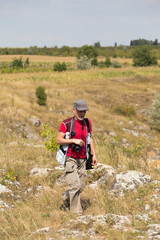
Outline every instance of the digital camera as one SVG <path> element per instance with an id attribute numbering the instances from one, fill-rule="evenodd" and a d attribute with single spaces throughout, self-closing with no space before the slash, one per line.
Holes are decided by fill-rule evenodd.
<path id="1" fill-rule="evenodd" d="M 81 150 L 81 146 L 77 144 L 73 143 L 72 144 L 71 149 L 73 150 L 71 151 L 79 152 Z"/>

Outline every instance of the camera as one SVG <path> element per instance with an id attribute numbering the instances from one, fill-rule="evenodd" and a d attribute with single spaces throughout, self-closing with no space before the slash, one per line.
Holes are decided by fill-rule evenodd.
<path id="1" fill-rule="evenodd" d="M 79 152 L 81 150 L 81 146 L 77 144 L 73 143 L 72 144 L 71 149 L 73 150 L 71 151 Z"/>

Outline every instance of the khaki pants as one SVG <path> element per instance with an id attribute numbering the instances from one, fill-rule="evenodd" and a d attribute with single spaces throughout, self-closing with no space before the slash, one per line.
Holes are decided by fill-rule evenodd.
<path id="1" fill-rule="evenodd" d="M 74 212 L 75 213 L 81 213 L 82 211 L 81 201 L 80 198 L 80 194 L 84 188 L 85 186 L 85 177 L 86 163 L 86 159 L 75 159 L 71 157 L 67 157 L 66 162 L 65 170 L 66 174 L 66 180 L 69 186 L 69 188 L 62 196 L 63 200 L 68 201 L 66 200 L 70 201 L 70 210 Z"/>

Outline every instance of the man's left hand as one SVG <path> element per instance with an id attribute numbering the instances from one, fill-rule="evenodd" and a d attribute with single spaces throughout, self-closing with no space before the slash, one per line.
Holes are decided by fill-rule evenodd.
<path id="1" fill-rule="evenodd" d="M 95 165 L 97 165 L 97 161 L 98 163 L 97 158 L 94 154 L 93 156 L 92 159 L 92 163 L 93 167 Z"/>

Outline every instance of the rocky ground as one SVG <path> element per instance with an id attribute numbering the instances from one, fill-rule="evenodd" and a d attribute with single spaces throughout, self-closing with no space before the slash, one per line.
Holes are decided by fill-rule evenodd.
<path id="1" fill-rule="evenodd" d="M 105 192 L 111 201 L 117 201 L 117 199 L 126 199 L 126 196 L 133 195 L 146 188 L 153 190 L 148 195 L 147 202 L 143 205 L 142 210 L 139 214 L 118 214 L 112 213 L 112 210 L 104 214 L 92 215 L 88 214 L 84 211 L 83 215 L 74 217 L 74 219 L 70 219 L 61 225 L 58 230 L 55 230 L 50 226 L 35 230 L 28 235 L 28 239 L 44 239 L 52 240 L 59 239 L 89 239 L 93 240 L 110 239 L 100 233 L 100 229 L 111 229 L 122 232 L 131 232 L 137 235 L 132 239 L 148 239 L 153 240 L 160 239 L 160 181 L 151 177 L 150 175 L 142 171 L 132 170 L 123 170 L 123 166 L 117 167 L 117 168 L 110 165 L 99 163 L 94 169 L 87 171 L 86 175 L 87 179 L 87 187 L 93 190 L 95 193 L 101 189 Z M 5 212 L 10 209 L 14 209 L 14 201 L 16 202 L 24 196 L 29 197 L 31 194 L 38 197 L 46 191 L 50 191 L 50 186 L 46 186 L 40 185 L 23 189 L 21 183 L 15 179 L 10 175 L 10 179 L 6 177 L 8 173 L 5 169 L 0 169 L 1 176 L 0 181 L 0 211 Z M 19 135 L 23 133 L 28 142 L 11 141 L 6 144 L 11 147 L 23 145 L 29 149 L 32 147 L 37 149 L 44 148 L 43 142 L 38 140 L 39 136 L 26 124 L 17 123 L 14 127 Z M 55 171 L 58 173 L 55 183 L 60 189 L 65 183 L 65 178 L 63 174 L 63 167 L 57 166 L 53 168 L 47 168 L 36 165 L 29 172 L 29 178 L 35 177 L 40 179 Z M 130 129 L 125 128 L 123 122 L 119 123 L 119 124 L 126 133 L 132 135 L 137 138 L 141 135 L 152 139 L 152 136 L 150 136 L 146 133 L 144 128 L 135 128 L 132 122 L 128 123 L 132 126 Z M 154 149 L 154 151 L 149 151 L 147 160 L 149 164 L 154 167 L 159 171 L 159 151 Z M 39 127 L 42 122 L 38 119 L 29 119 L 33 126 Z M 111 132 L 106 135 L 114 141 L 117 136 L 117 132 Z M 122 144 L 127 147 L 130 144 L 127 139 L 122 138 Z M 143 231 L 136 226 L 145 224 Z M 137 198 L 134 202 L 141 202 L 142 198 Z M 12 132 L 14 128 L 9 128 L 5 131 Z M 14 199 L 12 203 L 6 199 Z M 37 144 L 33 143 L 33 139 L 38 142 Z M 37 238 L 37 236 L 42 236 L 42 238 Z"/>

